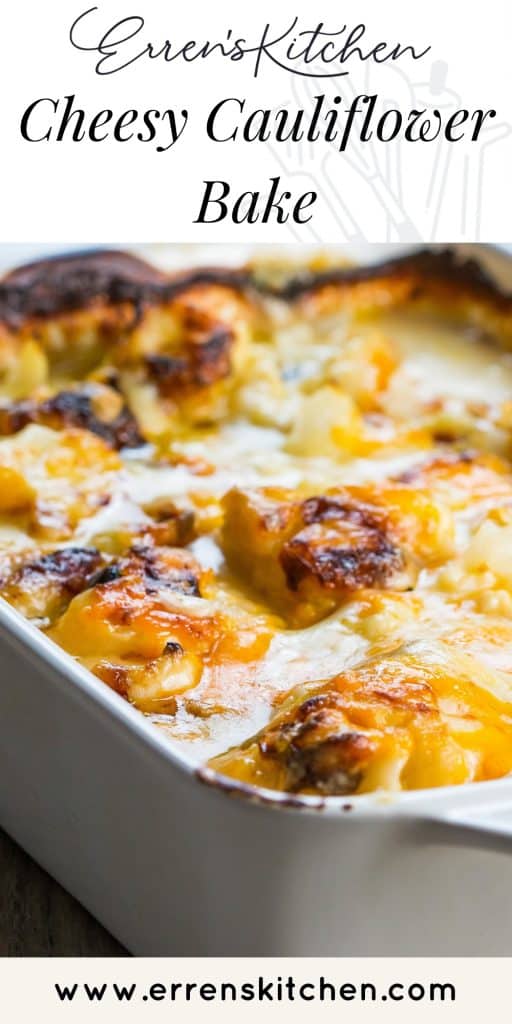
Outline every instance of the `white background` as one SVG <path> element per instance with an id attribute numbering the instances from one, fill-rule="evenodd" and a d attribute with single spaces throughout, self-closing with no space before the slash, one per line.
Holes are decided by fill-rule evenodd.
<path id="1" fill-rule="evenodd" d="M 308 106 L 314 84 L 264 62 L 255 81 L 249 59 L 236 64 L 214 58 L 189 65 L 142 60 L 114 76 L 100 77 L 94 73 L 94 55 L 73 50 L 68 41 L 69 26 L 94 0 L 19 0 L 2 6 L 0 67 L 2 136 L 0 210 L 2 241 L 238 241 L 449 240 L 509 241 L 512 233 L 510 194 L 512 163 L 512 123 L 509 51 L 512 26 L 512 6 L 502 0 L 487 0 L 485 5 L 465 5 L 444 0 L 414 4 L 407 0 L 307 4 L 302 0 L 265 0 L 249 6 L 228 0 L 188 0 L 180 5 L 158 0 L 96 0 L 100 8 L 96 23 L 106 29 L 121 17 L 142 13 L 147 23 L 140 40 L 185 42 L 188 38 L 223 40 L 228 28 L 257 42 L 267 20 L 275 31 L 283 30 L 296 13 L 305 29 L 322 20 L 332 29 L 366 22 L 369 40 L 433 47 L 422 61 L 405 60 L 370 68 L 351 63 L 349 77 L 320 87 L 332 98 L 334 87 L 349 99 L 351 92 L 375 92 L 404 110 L 423 105 L 496 108 L 497 116 L 481 144 L 391 144 L 377 149 L 367 145 L 343 155 L 318 142 L 314 147 L 235 143 L 215 144 L 207 139 L 203 124 L 212 105 L 225 96 L 246 97 L 248 107 Z M 135 142 L 28 143 L 21 138 L 18 122 L 29 103 L 41 96 L 58 98 L 75 92 L 78 104 L 93 114 L 109 106 L 118 114 L 129 108 L 188 108 L 191 116 L 183 137 L 169 152 L 157 153 L 154 145 Z M 294 194 L 315 188 L 320 192 L 311 223 L 302 229 L 276 225 L 194 224 L 205 178 L 229 179 L 234 193 L 252 189 L 268 192 L 270 176 L 277 175 Z"/>

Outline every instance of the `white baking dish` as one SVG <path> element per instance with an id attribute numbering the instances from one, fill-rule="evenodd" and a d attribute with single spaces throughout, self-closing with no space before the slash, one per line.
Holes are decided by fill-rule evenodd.
<path id="1" fill-rule="evenodd" d="M 394 795 L 302 800 L 266 793 L 251 801 L 245 793 L 212 785 L 207 772 L 197 773 L 148 721 L 0 600 L 1 685 L 0 690 L 0 821 L 7 831 L 74 895 L 132 952 L 142 955 L 506 955 L 512 954 L 512 780 Z"/>

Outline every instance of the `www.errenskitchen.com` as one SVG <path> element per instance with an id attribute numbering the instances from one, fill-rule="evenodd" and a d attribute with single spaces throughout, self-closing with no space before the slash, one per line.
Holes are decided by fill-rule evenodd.
<path id="1" fill-rule="evenodd" d="M 154 983 L 148 986 L 112 983 L 90 984 L 81 982 L 63 985 L 54 982 L 55 993 L 60 1002 L 120 1003 L 169 1001 L 176 1004 L 199 1002 L 274 1002 L 278 1003 L 301 1002 L 415 1002 L 456 1002 L 456 991 L 453 983 L 437 981 L 403 983 L 396 981 L 381 989 L 373 982 L 332 982 L 322 976 L 311 981 L 297 981 L 291 976 L 270 978 L 266 976 L 259 976 L 249 981 L 239 982 L 213 982 L 209 981 Z"/>

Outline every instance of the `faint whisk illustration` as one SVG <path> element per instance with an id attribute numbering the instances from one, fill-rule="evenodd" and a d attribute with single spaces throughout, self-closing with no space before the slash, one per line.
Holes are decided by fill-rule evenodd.
<path id="1" fill-rule="evenodd" d="M 296 240 L 322 241 L 335 225 L 339 241 L 360 242 L 373 240 L 410 242 L 442 240 L 448 218 L 451 231 L 461 240 L 474 241 L 480 239 L 483 213 L 485 160 L 489 147 L 511 135 L 512 126 L 505 122 L 485 121 L 477 145 L 466 136 L 456 143 L 448 141 L 441 132 L 434 141 L 410 143 L 401 136 L 389 143 L 378 141 L 374 135 L 365 143 L 351 133 L 345 150 L 340 152 L 339 142 L 309 141 L 266 142 L 272 157 L 287 181 L 300 180 L 301 186 L 316 190 L 322 201 L 322 217 L 312 219 L 304 229 L 289 223 L 288 230 Z M 458 93 L 448 86 L 449 67 L 445 61 L 432 62 L 429 76 L 425 81 L 411 82 L 406 73 L 396 65 L 367 65 L 356 84 L 347 76 L 341 81 L 291 76 L 289 97 L 274 108 L 311 111 L 319 94 L 332 104 L 336 96 L 340 112 L 359 96 L 378 94 L 380 111 L 415 109 L 426 112 L 458 110 L 462 102 Z M 417 158 L 417 147 L 421 147 L 421 162 Z"/>

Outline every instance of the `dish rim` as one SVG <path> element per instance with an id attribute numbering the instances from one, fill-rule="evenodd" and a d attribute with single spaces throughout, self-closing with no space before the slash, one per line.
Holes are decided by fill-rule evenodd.
<path id="1" fill-rule="evenodd" d="M 108 715 L 111 721 L 124 729 L 149 752 L 183 772 L 186 776 L 226 797 L 234 797 L 261 807 L 298 814 L 311 814 L 332 820 L 420 819 L 449 820 L 450 813 L 464 811 L 471 813 L 483 808 L 487 814 L 495 806 L 512 806 L 512 774 L 500 779 L 418 790 L 391 792 L 380 791 L 352 796 L 333 796 L 321 797 L 291 794 L 238 783 L 203 766 L 197 766 L 162 735 L 152 722 L 94 675 L 0 597 L 0 646 L 5 634 L 33 658 L 55 673 L 59 681 L 72 682 L 77 691 L 87 702 Z"/>

